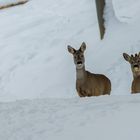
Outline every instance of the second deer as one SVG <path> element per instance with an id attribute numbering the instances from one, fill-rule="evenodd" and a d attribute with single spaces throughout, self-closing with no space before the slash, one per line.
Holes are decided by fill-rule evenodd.
<path id="1" fill-rule="evenodd" d="M 108 94 L 109 95 L 111 91 L 111 83 L 109 79 L 104 75 L 100 74 L 94 74 L 89 72 L 85 70 L 85 63 L 84 52 L 86 48 L 86 44 L 83 42 L 79 49 L 80 50 L 76 50 L 72 47 L 68 45 L 68 51 L 73 55 L 75 66 L 76 64 L 76 88 L 78 93 L 80 97 L 84 97 L 89 96 L 87 97 L 94 96 L 104 95 Z"/>
<path id="2" fill-rule="evenodd" d="M 131 92 L 134 93 L 140 93 L 140 52 L 139 54 L 135 54 L 135 56 L 133 55 L 129 56 L 128 54 L 124 53 L 123 54 L 124 59 L 130 63 L 132 72 L 133 74 L 133 81 L 131 87 Z"/>

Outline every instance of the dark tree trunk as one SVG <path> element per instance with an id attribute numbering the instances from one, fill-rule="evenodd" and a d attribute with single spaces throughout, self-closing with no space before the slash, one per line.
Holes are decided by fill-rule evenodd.
<path id="1" fill-rule="evenodd" d="M 104 14 L 105 0 L 96 0 L 96 4 L 97 14 L 99 27 L 100 33 L 100 38 L 103 39 L 105 31 L 104 20 L 103 16 Z"/>

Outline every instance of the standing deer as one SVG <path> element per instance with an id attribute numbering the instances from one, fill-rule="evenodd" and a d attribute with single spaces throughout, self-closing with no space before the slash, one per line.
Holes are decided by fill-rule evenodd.
<path id="1" fill-rule="evenodd" d="M 84 52 L 86 48 L 86 43 L 85 45 L 84 41 L 79 49 L 80 50 L 75 50 L 75 49 L 68 45 L 68 49 L 69 53 L 73 54 L 74 62 L 76 66 L 76 87 L 78 94 L 80 97 L 84 97 L 89 96 L 87 97 L 94 96 L 104 95 L 108 94 L 109 96 L 111 89 L 111 83 L 109 79 L 104 75 L 98 74 L 94 74 L 89 72 L 85 70 L 85 63 Z"/>
<path id="2" fill-rule="evenodd" d="M 133 74 L 133 81 L 131 86 L 131 90 L 132 94 L 136 93 L 140 93 L 140 52 L 139 54 L 135 54 L 135 56 L 133 55 L 129 56 L 128 54 L 124 53 L 123 54 L 124 59 L 130 63 L 132 72 Z"/>

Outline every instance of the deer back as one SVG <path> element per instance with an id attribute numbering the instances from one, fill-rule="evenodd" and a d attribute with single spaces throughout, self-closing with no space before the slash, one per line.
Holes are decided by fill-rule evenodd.
<path id="1" fill-rule="evenodd" d="M 109 79 L 104 75 L 98 74 L 94 74 L 87 71 L 86 70 L 86 74 L 85 78 L 81 80 L 77 79 L 76 84 L 76 88 L 78 92 L 79 96 L 83 97 L 88 96 L 96 96 L 110 94 L 111 88 L 111 83 Z"/>

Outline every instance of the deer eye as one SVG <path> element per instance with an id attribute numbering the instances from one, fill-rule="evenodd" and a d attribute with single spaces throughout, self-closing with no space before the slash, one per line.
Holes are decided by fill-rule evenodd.
<path id="1" fill-rule="evenodd" d="M 131 64 L 134 64 L 134 61 L 131 61 Z"/>

